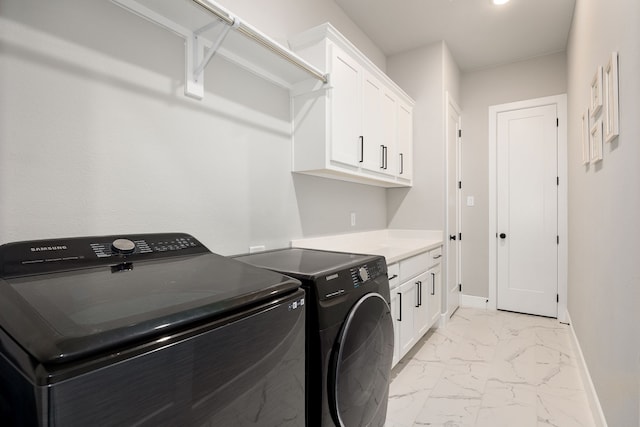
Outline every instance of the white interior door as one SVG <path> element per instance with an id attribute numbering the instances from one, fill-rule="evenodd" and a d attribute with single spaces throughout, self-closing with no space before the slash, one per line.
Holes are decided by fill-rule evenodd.
<path id="1" fill-rule="evenodd" d="M 448 97 L 447 108 L 447 215 L 447 233 L 449 237 L 447 241 L 446 263 L 447 267 L 447 311 L 450 317 L 459 306 L 461 276 L 461 243 L 460 239 L 461 233 L 461 190 L 458 184 L 461 180 L 460 176 L 461 144 L 461 119 L 460 110 L 452 99 Z"/>
<path id="2" fill-rule="evenodd" d="M 557 105 L 548 105 L 501 112 L 497 116 L 497 150 L 496 167 L 497 189 L 497 308 L 507 310 L 553 317 L 557 317 L 558 273 L 558 151 Z"/>

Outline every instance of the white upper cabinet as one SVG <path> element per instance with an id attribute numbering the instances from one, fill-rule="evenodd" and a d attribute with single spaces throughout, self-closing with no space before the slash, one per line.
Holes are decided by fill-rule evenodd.
<path id="1" fill-rule="evenodd" d="M 412 178 L 413 162 L 413 119 L 412 106 L 400 104 L 398 109 L 397 124 L 398 137 L 397 144 L 398 149 L 395 161 L 397 168 L 397 175 L 399 180 L 404 181 L 411 182 Z"/>
<path id="2" fill-rule="evenodd" d="M 384 166 L 384 157 L 382 127 L 382 104 L 383 88 L 381 84 L 375 77 L 368 73 L 364 73 L 362 84 L 362 106 L 361 149 L 362 153 L 361 158 L 361 167 L 369 171 L 382 171 Z"/>
<path id="3" fill-rule="evenodd" d="M 331 58 L 332 80 L 333 89 L 330 94 L 332 108 L 330 109 L 331 119 L 333 123 L 332 137 L 333 141 L 331 148 L 331 160 L 340 163 L 351 166 L 357 166 L 361 155 L 357 142 L 361 135 L 360 114 L 362 104 L 360 82 L 362 78 L 361 66 L 344 52 L 334 46 L 331 50 L 332 52 Z"/>
<path id="4" fill-rule="evenodd" d="M 300 85 L 292 90 L 294 121 L 293 170 L 297 172 L 362 183 L 387 187 L 411 186 L 412 140 L 412 116 L 413 100 L 407 95 L 346 39 L 329 24 L 323 24 L 294 38 L 289 42 L 294 52 L 318 68 L 327 72 L 329 84 Z"/>
<path id="5" fill-rule="evenodd" d="M 392 176 L 397 176 L 399 171 L 397 162 L 395 161 L 397 154 L 397 149 L 399 131 L 397 118 L 399 113 L 397 111 L 399 104 L 397 97 L 391 92 L 385 89 L 382 95 L 381 104 L 382 108 L 381 127 L 382 142 L 384 149 L 383 173 Z"/>

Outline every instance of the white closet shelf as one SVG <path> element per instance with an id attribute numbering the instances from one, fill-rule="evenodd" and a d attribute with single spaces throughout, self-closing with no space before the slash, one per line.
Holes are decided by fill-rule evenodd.
<path id="1" fill-rule="evenodd" d="M 171 31 L 185 39 L 185 95 L 200 99 L 204 97 L 204 70 L 213 54 L 217 54 L 273 83 L 288 89 L 293 89 L 297 84 L 314 79 L 327 84 L 328 78 L 323 72 L 247 23 L 229 12 L 212 0 L 111 0 L 116 4 L 146 19 Z"/>

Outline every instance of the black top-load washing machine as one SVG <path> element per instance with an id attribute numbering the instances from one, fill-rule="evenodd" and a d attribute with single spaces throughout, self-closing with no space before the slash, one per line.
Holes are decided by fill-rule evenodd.
<path id="1" fill-rule="evenodd" d="M 118 236 L 84 237 L 12 243 L 0 246 L 0 426 L 217 426 L 252 427 L 277 426 L 301 427 L 305 425 L 305 294 L 295 279 L 214 254 L 189 234 L 174 233 Z"/>
<path id="2" fill-rule="evenodd" d="M 393 351 L 393 325 L 390 310 L 390 295 L 385 258 L 378 256 L 292 248 L 240 256 L 236 259 L 258 266 L 273 270 L 298 279 L 307 293 L 307 348 L 306 358 L 307 364 L 307 426 L 330 427 L 383 426 L 385 422 Z"/>

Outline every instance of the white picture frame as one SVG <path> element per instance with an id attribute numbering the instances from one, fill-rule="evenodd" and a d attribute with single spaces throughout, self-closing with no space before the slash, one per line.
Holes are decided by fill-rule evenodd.
<path id="1" fill-rule="evenodd" d="M 603 135 L 602 130 L 603 126 L 602 119 L 598 119 L 590 129 L 589 135 L 590 145 L 590 154 L 591 164 L 596 163 L 603 160 Z"/>
<path id="2" fill-rule="evenodd" d="M 591 82 L 590 110 L 592 119 L 596 117 L 602 108 L 603 102 L 602 81 L 603 83 L 603 67 L 599 66 Z"/>
<path id="3" fill-rule="evenodd" d="M 591 154 L 590 145 L 590 137 L 589 114 L 589 109 L 586 109 L 582 116 L 581 120 L 582 126 L 582 164 L 584 165 L 589 164 L 591 159 L 590 152 Z"/>
<path id="4" fill-rule="evenodd" d="M 604 137 L 606 142 L 612 142 L 619 134 L 619 94 L 618 71 L 618 52 L 613 52 L 610 57 L 608 62 L 603 71 L 604 97 Z"/>

